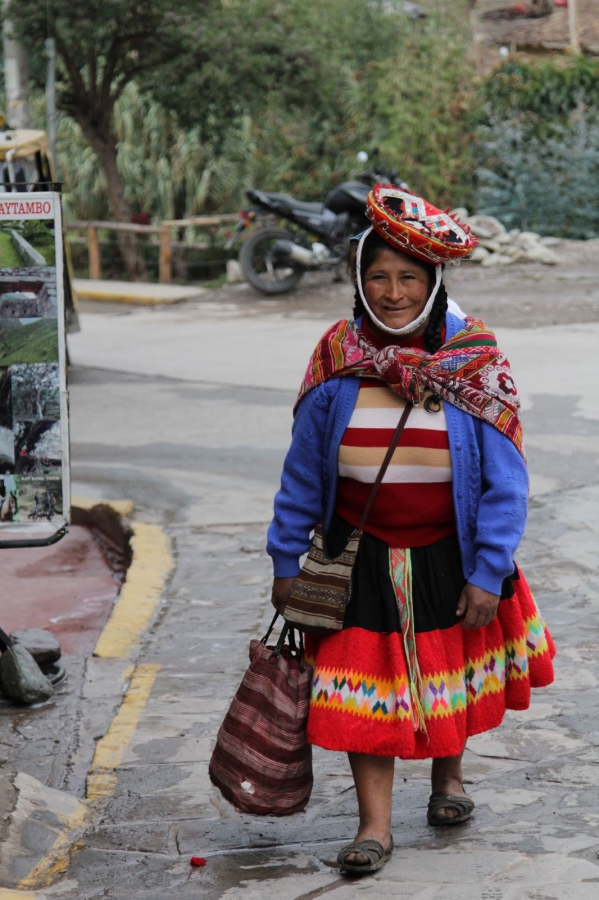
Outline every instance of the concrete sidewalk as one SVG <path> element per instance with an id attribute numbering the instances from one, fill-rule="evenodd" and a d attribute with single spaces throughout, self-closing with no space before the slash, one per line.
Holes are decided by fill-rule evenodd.
<path id="1" fill-rule="evenodd" d="M 91 830 L 69 868 L 65 899 L 90 900 L 102 897 L 155 900 L 167 897 L 246 900 L 286 897 L 308 900 L 329 892 L 340 900 L 360 897 L 435 898 L 439 900 L 592 899 L 599 889 L 597 787 L 599 783 L 599 700 L 596 662 L 599 652 L 599 577 L 583 563 L 596 553 L 598 488 L 537 500 L 520 562 L 529 576 L 560 649 L 555 686 L 536 693 L 530 712 L 508 714 L 501 729 L 470 739 L 465 759 L 466 783 L 478 807 L 469 825 L 446 830 L 428 828 L 425 813 L 429 791 L 429 763 L 397 763 L 393 826 L 397 852 L 377 877 L 357 883 L 342 879 L 333 865 L 338 849 L 354 835 L 358 807 L 346 758 L 315 749 L 315 787 L 307 813 L 286 819 L 256 818 L 237 814 L 208 782 L 207 766 L 215 734 L 246 665 L 249 638 L 262 634 L 271 615 L 269 600 L 270 564 L 262 550 L 264 527 L 172 528 L 177 554 L 177 571 L 169 592 L 166 614 L 147 642 L 142 663 L 159 668 L 150 695 L 115 774 L 119 783 L 101 822 Z M 190 868 L 192 854 L 208 858 L 205 869 Z"/>
<path id="2" fill-rule="evenodd" d="M 176 569 L 161 610 L 142 647 L 119 714 L 97 745 L 96 767 L 87 782 L 99 787 L 98 776 L 111 786 L 66 872 L 51 891 L 39 887 L 37 899 L 92 900 L 163 900 L 167 897 L 247 900 L 285 897 L 308 900 L 327 895 L 344 900 L 362 896 L 448 900 L 595 900 L 599 886 L 597 787 L 599 783 L 599 601 L 596 552 L 599 534 L 599 400 L 595 389 L 599 364 L 588 348 L 597 344 L 598 323 L 501 331 L 499 341 L 511 358 L 524 399 L 524 426 L 533 486 L 529 527 L 519 557 L 558 645 L 555 686 L 536 695 L 530 712 L 509 714 L 500 730 L 471 739 L 466 756 L 466 780 L 478 807 L 470 824 L 445 831 L 426 826 L 429 763 L 397 763 L 393 829 L 398 851 L 377 877 L 361 882 L 345 881 L 331 865 L 341 844 L 354 836 L 357 809 L 348 765 L 343 756 L 315 750 L 315 788 L 307 813 L 287 819 L 258 819 L 238 815 L 208 782 L 207 765 L 216 731 L 245 668 L 250 638 L 262 636 L 270 617 L 270 563 L 262 547 L 289 435 L 292 402 L 308 356 L 327 322 L 296 307 L 295 314 L 221 306 L 216 302 L 158 311 L 135 311 L 123 316 L 84 314 L 82 333 L 70 336 L 74 490 L 95 499 L 132 498 L 140 520 L 162 524 L 170 537 Z M 191 854 L 207 858 L 206 868 L 189 867 Z"/>

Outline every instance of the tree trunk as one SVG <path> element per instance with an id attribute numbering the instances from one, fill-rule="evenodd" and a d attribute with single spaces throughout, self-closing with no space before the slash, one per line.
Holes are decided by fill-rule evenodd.
<path id="1" fill-rule="evenodd" d="M 116 222 L 131 222 L 131 212 L 125 199 L 123 184 L 117 166 L 117 145 L 108 128 L 103 129 L 73 113 L 80 126 L 96 155 L 105 177 L 111 215 Z M 118 231 L 117 236 L 118 243 L 128 276 L 133 280 L 145 280 L 147 276 L 144 263 L 140 252 L 136 234 Z"/>
<path id="2" fill-rule="evenodd" d="M 14 39 L 12 23 L 8 19 L 4 19 L 3 26 L 3 47 L 5 83 L 7 107 L 7 121 L 10 128 L 18 129 L 31 127 L 27 72 L 27 55 L 24 47 Z M 3 2 L 1 12 L 5 7 L 7 2 Z"/>

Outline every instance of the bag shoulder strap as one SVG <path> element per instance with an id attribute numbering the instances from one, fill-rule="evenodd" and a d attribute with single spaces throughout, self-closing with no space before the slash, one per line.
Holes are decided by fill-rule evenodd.
<path id="1" fill-rule="evenodd" d="M 406 405 L 401 416 L 382 464 L 380 468 L 374 483 L 367 503 L 362 515 L 358 528 L 358 533 L 362 532 L 367 519 L 378 493 L 379 488 L 405 426 L 408 418 L 413 406 L 412 402 L 406 402 Z"/>

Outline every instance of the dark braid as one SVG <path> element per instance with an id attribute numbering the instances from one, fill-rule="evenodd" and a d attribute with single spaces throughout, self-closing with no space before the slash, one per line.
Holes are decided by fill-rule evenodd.
<path id="1" fill-rule="evenodd" d="M 445 326 L 448 303 L 448 298 L 446 289 L 443 281 L 441 281 L 432 308 L 424 335 L 426 350 L 432 354 L 436 353 L 441 347 L 443 343 L 442 336 L 442 332 Z M 429 412 L 439 412 L 441 408 L 441 398 L 438 394 L 434 393 L 424 401 L 424 408 Z"/>
<path id="2" fill-rule="evenodd" d="M 446 323 L 446 316 L 448 305 L 448 298 L 446 289 L 443 281 L 441 281 L 429 318 L 424 335 L 425 339 L 425 347 L 428 352 L 432 354 L 436 353 L 441 347 L 443 342 L 442 337 L 442 332 Z"/>
<path id="3" fill-rule="evenodd" d="M 354 295 L 354 305 L 352 313 L 354 320 L 360 316 L 366 314 L 366 310 L 364 304 L 357 288 L 356 289 Z"/>

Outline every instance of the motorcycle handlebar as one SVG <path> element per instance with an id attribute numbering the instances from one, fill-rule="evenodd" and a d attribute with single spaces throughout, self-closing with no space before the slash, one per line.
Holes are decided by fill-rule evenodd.
<path id="1" fill-rule="evenodd" d="M 374 172 L 365 171 L 358 176 L 358 180 L 370 186 L 382 182 L 396 183 L 399 176 L 398 170 L 393 169 L 385 169 Z"/>

